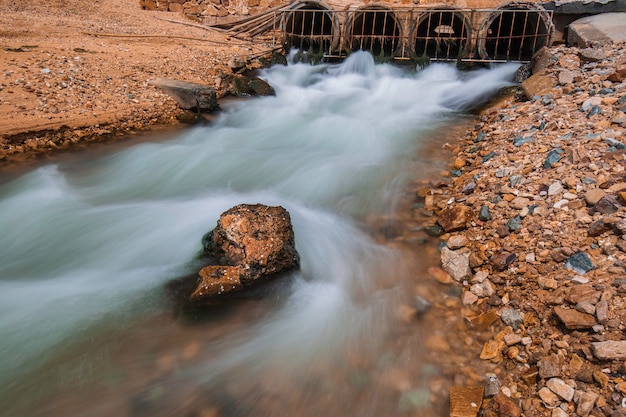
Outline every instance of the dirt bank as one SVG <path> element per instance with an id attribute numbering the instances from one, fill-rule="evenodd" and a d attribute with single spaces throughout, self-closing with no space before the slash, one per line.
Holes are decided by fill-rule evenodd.
<path id="1" fill-rule="evenodd" d="M 161 77 L 204 83 L 221 91 L 221 75 L 230 72 L 228 62 L 235 58 L 244 58 L 270 48 L 268 44 L 256 44 L 229 38 L 218 32 L 163 20 L 188 21 L 181 14 L 140 10 L 139 2 L 116 0 L 101 2 L 79 0 L 68 2 L 61 0 L 15 2 L 2 0 L 0 4 L 0 117 L 0 160 L 14 159 L 69 146 L 73 143 L 96 140 L 133 130 L 174 124 L 180 112 L 171 98 L 147 83 L 150 79 Z"/>

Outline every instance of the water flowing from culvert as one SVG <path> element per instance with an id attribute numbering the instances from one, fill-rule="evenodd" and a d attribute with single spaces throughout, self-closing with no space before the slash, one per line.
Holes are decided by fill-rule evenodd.
<path id="1" fill-rule="evenodd" d="M 385 390 L 386 365 L 401 369 L 403 361 L 419 361 L 420 351 L 399 349 L 413 358 L 394 356 L 389 349 L 392 318 L 404 273 L 397 251 L 373 241 L 362 226 L 366 219 L 394 211 L 393 199 L 406 184 L 406 169 L 427 135 L 463 110 L 472 107 L 509 82 L 516 65 L 461 74 L 453 66 L 437 64 L 418 72 L 374 63 L 370 55 L 357 52 L 340 65 L 274 67 L 261 73 L 276 89 L 276 96 L 232 103 L 211 126 L 195 127 L 166 141 L 144 143 L 107 156 L 49 164 L 17 177 L 2 181 L 0 195 L 0 416 L 175 416 L 238 416 L 401 415 L 429 398 L 417 385 Z M 284 206 L 291 213 L 302 269 L 263 294 L 255 293 L 208 311 L 202 321 L 174 315 L 164 296 L 166 284 L 175 278 L 194 275 L 200 267 L 196 259 L 202 235 L 214 226 L 221 212 L 242 202 Z"/>

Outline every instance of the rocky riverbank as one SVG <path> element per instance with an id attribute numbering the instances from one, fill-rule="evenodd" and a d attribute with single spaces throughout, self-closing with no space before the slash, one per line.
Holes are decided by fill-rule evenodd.
<path id="1" fill-rule="evenodd" d="M 141 10 L 140 3 L 115 0 L 100 2 L 81 0 L 71 2 L 26 0 L 22 2 L 0 2 L 0 115 L 0 161 L 15 161 L 46 156 L 55 150 L 72 148 L 79 144 L 105 140 L 118 140 L 132 132 L 174 125 L 193 117 L 181 111 L 171 97 L 149 83 L 159 77 L 200 83 L 214 88 L 219 94 L 225 92 L 224 76 L 232 74 L 231 63 L 245 63 L 271 49 L 271 43 L 243 41 L 232 39 L 220 32 L 186 24 L 190 22 L 181 14 Z"/>
<path id="2" fill-rule="evenodd" d="M 484 416 L 626 416 L 626 273 L 626 44 L 583 50 L 557 46 L 545 52 L 539 66 L 544 68 L 525 82 L 516 94 L 483 111 L 476 126 L 457 142 L 447 145 L 453 156 L 448 176 L 432 184 L 417 184 L 414 220 L 424 226 L 421 233 L 440 237 L 442 268 L 430 268 L 430 279 L 443 287 L 431 313 L 460 331 L 456 335 L 435 330 L 430 340 L 440 353 L 432 356 L 435 363 L 444 351 L 457 359 L 451 365 L 447 354 L 440 366 L 456 380 L 451 388 L 451 415 L 474 416 L 480 410 Z"/>

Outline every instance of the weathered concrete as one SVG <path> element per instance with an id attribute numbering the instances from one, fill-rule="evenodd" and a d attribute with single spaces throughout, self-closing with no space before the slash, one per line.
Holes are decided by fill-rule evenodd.
<path id="1" fill-rule="evenodd" d="M 569 25 L 568 38 L 568 42 L 571 46 L 588 47 L 598 44 L 605 44 L 611 42 L 626 40 L 626 12 L 616 12 L 614 13 L 607 13 L 586 17 L 575 21 Z"/>
<path id="2" fill-rule="evenodd" d="M 149 84 L 162 89 L 174 99 L 180 107 L 186 110 L 190 110 L 206 112 L 215 110 L 218 106 L 215 90 L 207 85 L 163 78 L 159 78 L 149 82 Z"/>

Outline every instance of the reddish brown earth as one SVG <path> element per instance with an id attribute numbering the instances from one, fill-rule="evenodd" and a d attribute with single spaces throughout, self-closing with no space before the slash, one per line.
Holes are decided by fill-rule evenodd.
<path id="1" fill-rule="evenodd" d="M 162 77 L 202 83 L 215 87 L 218 92 L 223 89 L 220 75 L 230 71 L 226 63 L 235 58 L 243 59 L 268 49 L 269 45 L 231 39 L 219 32 L 162 20 L 166 19 L 192 23 L 181 14 L 141 10 L 139 1 L 109 0 L 105 1 L 77 0 L 20 1 L 0 0 L 0 160 L 15 159 L 78 143 L 136 130 L 175 124 L 179 110 L 172 99 L 147 82 Z"/>

